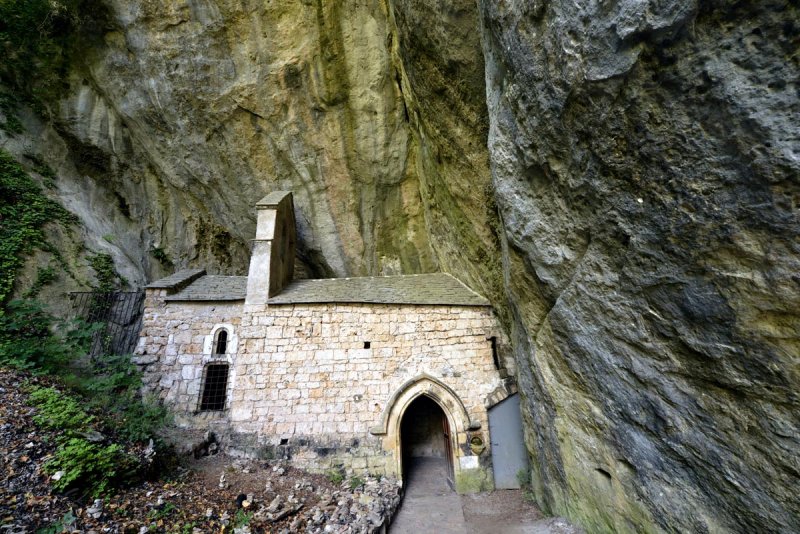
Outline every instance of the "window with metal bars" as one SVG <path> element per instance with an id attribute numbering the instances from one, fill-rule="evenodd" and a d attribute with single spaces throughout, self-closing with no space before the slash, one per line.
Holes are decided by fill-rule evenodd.
<path id="1" fill-rule="evenodd" d="M 217 334 L 214 350 L 214 354 L 226 354 L 228 337 L 228 334 L 227 330 L 221 329 Z"/>
<path id="2" fill-rule="evenodd" d="M 210 364 L 206 366 L 204 374 L 202 391 L 200 399 L 199 411 L 220 411 L 224 409 L 227 389 L 227 382 L 229 370 L 229 366 L 226 362 L 221 364 Z"/>

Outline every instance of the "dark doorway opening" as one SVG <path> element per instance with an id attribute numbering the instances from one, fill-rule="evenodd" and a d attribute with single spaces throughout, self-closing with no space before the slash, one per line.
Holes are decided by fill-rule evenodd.
<path id="1" fill-rule="evenodd" d="M 446 483 L 443 487 L 445 489 L 454 487 L 453 479 L 452 450 L 450 428 L 446 417 L 441 407 L 432 399 L 423 395 L 414 400 L 405 411 L 401 423 L 401 438 L 403 477 L 407 489 L 416 484 L 431 485 Z"/>

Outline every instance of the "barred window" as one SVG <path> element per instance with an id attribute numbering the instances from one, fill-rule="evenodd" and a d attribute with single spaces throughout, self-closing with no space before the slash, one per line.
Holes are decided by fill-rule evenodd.
<path id="1" fill-rule="evenodd" d="M 229 366 L 226 362 L 222 364 L 211 364 L 206 366 L 204 374 L 202 392 L 200 399 L 200 411 L 220 411 L 224 409 L 226 396 Z"/>
<path id="2" fill-rule="evenodd" d="M 228 337 L 228 333 L 226 329 L 221 329 L 217 334 L 216 341 L 214 347 L 214 354 L 226 354 L 227 348 Z"/>

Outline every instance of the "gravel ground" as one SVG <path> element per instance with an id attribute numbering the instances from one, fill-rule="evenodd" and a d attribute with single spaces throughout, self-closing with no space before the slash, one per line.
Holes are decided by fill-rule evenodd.
<path id="1" fill-rule="evenodd" d="M 97 500 L 80 496 L 80 489 L 66 496 L 52 492 L 50 477 L 41 468 L 55 451 L 57 435 L 37 428 L 31 420 L 36 411 L 27 404 L 27 396 L 22 387 L 26 383 L 58 387 L 53 380 L 0 369 L 0 456 L 3 460 L 0 487 L 0 530 L 5 534 L 33 532 L 49 527 L 51 532 L 106 532 L 117 533 L 174 532 L 189 533 L 234 531 L 240 534 L 249 532 L 370 533 L 378 529 L 390 518 L 400 501 L 400 489 L 395 480 L 365 477 L 363 484 L 353 488 L 350 479 L 334 486 L 325 476 L 313 475 L 277 462 L 249 461 L 230 458 L 222 454 L 198 459 L 185 458 L 182 465 L 154 480 L 143 481 Z M 137 456 L 143 454 L 143 446 L 126 451 Z"/>

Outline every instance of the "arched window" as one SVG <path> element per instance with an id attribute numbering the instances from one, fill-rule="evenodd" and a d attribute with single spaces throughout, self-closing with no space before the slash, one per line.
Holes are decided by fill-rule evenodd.
<path id="1" fill-rule="evenodd" d="M 214 345 L 214 354 L 226 354 L 227 350 L 228 338 L 228 332 L 224 329 L 220 329 L 217 334 L 216 339 Z"/>
<path id="2" fill-rule="evenodd" d="M 199 407 L 200 411 L 219 411 L 224 410 L 226 397 L 229 366 L 226 362 L 222 364 L 211 364 L 207 365 L 204 372 L 202 392 L 200 398 L 200 403 Z"/>

